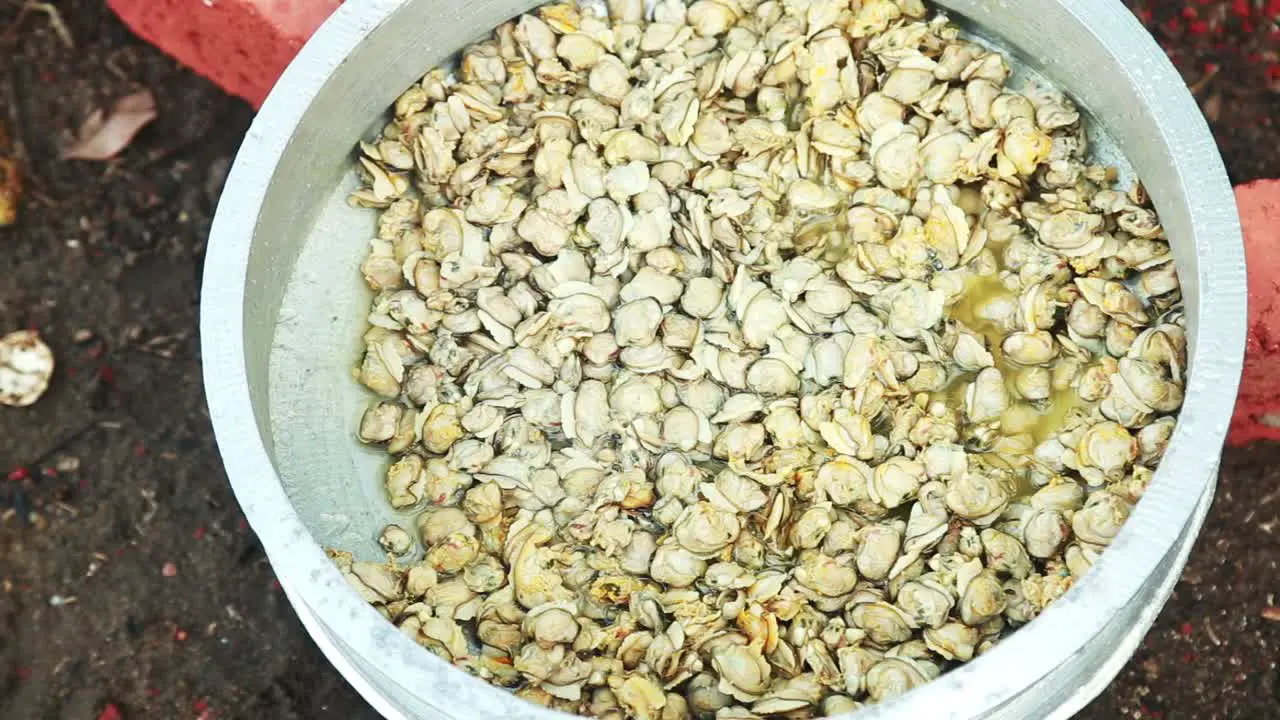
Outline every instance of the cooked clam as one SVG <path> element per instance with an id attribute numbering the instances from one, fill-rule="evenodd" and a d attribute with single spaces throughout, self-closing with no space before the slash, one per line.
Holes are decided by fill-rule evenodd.
<path id="1" fill-rule="evenodd" d="M 983 652 L 1067 591 L 1117 535 L 1170 443 L 1187 380 L 1180 283 L 1163 226 L 1142 192 L 1126 192 L 1107 168 L 1090 164 L 1079 110 L 1053 89 L 1012 87 L 1013 67 L 914 0 L 737 2 L 612 0 L 587 6 L 561 1 L 521 14 L 403 93 L 382 133 L 360 146 L 354 204 L 381 211 L 359 274 L 374 293 L 355 377 L 376 395 L 355 429 L 360 441 L 390 456 L 382 481 L 389 504 L 407 518 L 376 535 L 386 564 L 331 553 L 352 588 L 422 647 L 527 699 L 570 713 L 637 719 L 808 717 L 844 713 L 903 694 Z M 53 362 L 0 345 L 0 388 L 24 405 L 44 390 Z"/>

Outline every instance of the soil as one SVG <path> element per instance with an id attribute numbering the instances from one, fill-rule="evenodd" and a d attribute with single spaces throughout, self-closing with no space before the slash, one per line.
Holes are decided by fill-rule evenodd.
<path id="1" fill-rule="evenodd" d="M 59 367 L 48 395 L 27 410 L 0 409 L 0 717 L 11 719 L 258 718 L 371 718 L 376 716 L 323 659 L 296 620 L 225 481 L 205 410 L 197 332 L 199 281 L 205 240 L 221 184 L 253 112 L 131 36 L 98 0 L 63 0 L 56 5 L 73 46 L 65 42 L 46 13 L 20 11 L 22 0 L 0 0 L 0 121 L 19 146 L 0 150 L 24 161 L 26 192 L 18 224 L 0 230 L 0 331 L 37 327 L 58 355 Z M 1280 718 L 1280 445 L 1261 445 L 1225 454 L 1215 508 L 1178 587 L 1141 649 L 1112 686 L 1081 715 L 1087 718 Z M 1280 176 L 1280 69 L 1275 17 L 1280 3 L 1257 0 L 1131 3 L 1166 47 L 1205 106 L 1234 182 Z M 106 163 L 60 160 L 59 150 L 90 111 L 141 87 L 154 92 L 161 114 L 119 158 Z"/>

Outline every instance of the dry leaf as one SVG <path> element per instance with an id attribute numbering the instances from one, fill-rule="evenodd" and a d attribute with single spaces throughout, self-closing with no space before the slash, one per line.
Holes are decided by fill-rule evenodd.
<path id="1" fill-rule="evenodd" d="M 109 160 L 125 149 L 140 130 L 157 117 L 155 98 L 149 90 L 143 90 L 117 100 L 109 114 L 105 115 L 101 110 L 95 110 L 83 123 L 75 143 L 64 151 L 63 159 Z"/>
<path id="2" fill-rule="evenodd" d="M 13 145 L 6 132 L 4 125 L 0 122 L 0 228 L 15 224 L 22 194 L 22 178 L 17 157 L 13 156 L 14 150 Z"/>
<path id="3" fill-rule="evenodd" d="M 21 197 L 22 186 L 18 163 L 15 159 L 0 157 L 0 227 L 6 227 L 16 222 L 18 209 Z"/>

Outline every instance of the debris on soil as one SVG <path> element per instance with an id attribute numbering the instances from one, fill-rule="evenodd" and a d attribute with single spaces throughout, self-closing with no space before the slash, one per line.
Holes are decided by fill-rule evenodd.
<path id="1" fill-rule="evenodd" d="M 26 407 L 35 403 L 47 389 L 54 370 L 54 354 L 35 331 L 24 330 L 11 333 L 0 339 L 0 405 Z"/>
<path id="2" fill-rule="evenodd" d="M 19 160 L 16 154 L 16 148 L 8 136 L 4 123 L 0 120 L 0 228 L 10 226 L 16 222 L 22 196 L 22 179 Z"/>
<path id="3" fill-rule="evenodd" d="M 22 178 L 17 160 L 12 158 L 0 157 L 0 227 L 8 227 L 16 222 L 22 195 Z"/>
<path id="4" fill-rule="evenodd" d="M 1274 606 L 1269 606 L 1262 610 L 1261 615 L 1263 619 L 1274 622 L 1280 622 L 1280 607 Z"/>
<path id="5" fill-rule="evenodd" d="M 1261 177 L 1276 177 L 1280 172 L 1274 168 L 1276 124 L 1280 119 L 1280 3 L 1275 0 L 1125 0 L 1130 7 L 1164 49 L 1190 86 L 1208 75 L 1196 95 L 1211 126 L 1234 183 L 1243 183 Z"/>
<path id="6" fill-rule="evenodd" d="M 99 109 L 94 111 L 82 124 L 75 143 L 66 149 L 63 154 L 64 159 L 106 160 L 113 158 L 126 148 L 141 129 L 157 117 L 156 102 L 150 90 L 145 89 L 119 99 L 108 114 Z"/>
<path id="7" fill-rule="evenodd" d="M 1229 437 L 1232 445 L 1241 445 L 1260 439 L 1280 440 L 1280 286 L 1277 282 L 1280 273 L 1280 179 L 1259 181 L 1236 188 L 1237 202 L 1243 228 L 1248 276 L 1248 337 L 1243 375 Z"/>

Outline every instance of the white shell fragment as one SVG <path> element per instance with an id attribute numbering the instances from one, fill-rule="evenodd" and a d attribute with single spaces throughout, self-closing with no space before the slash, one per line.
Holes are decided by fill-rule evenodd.
<path id="1" fill-rule="evenodd" d="M 383 130 L 361 146 L 353 204 L 381 211 L 360 273 L 374 294 L 354 376 L 375 394 L 355 429 L 360 440 L 389 457 L 381 485 L 400 520 L 378 534 L 377 563 L 330 551 L 352 588 L 422 648 L 525 699 L 571 714 L 630 720 L 804 718 L 843 713 L 900 695 L 987 651 L 1066 592 L 1111 544 L 1143 495 L 1173 433 L 1187 378 L 1183 301 L 1168 240 L 1141 187 L 1117 188 L 1114 170 L 1092 163 L 1076 106 L 1053 88 L 1012 86 L 1009 62 L 915 0 L 661 0 L 547 4 L 506 23 L 401 94 Z M 0 382 L 7 404 L 32 403 L 47 384 L 53 358 L 37 344 L 19 352 L 0 345 Z"/>
<path id="2" fill-rule="evenodd" d="M 0 404 L 15 407 L 25 407 L 34 404 L 46 391 L 53 374 L 55 362 L 53 353 L 35 331 L 24 330 L 13 332 L 0 338 Z"/>

